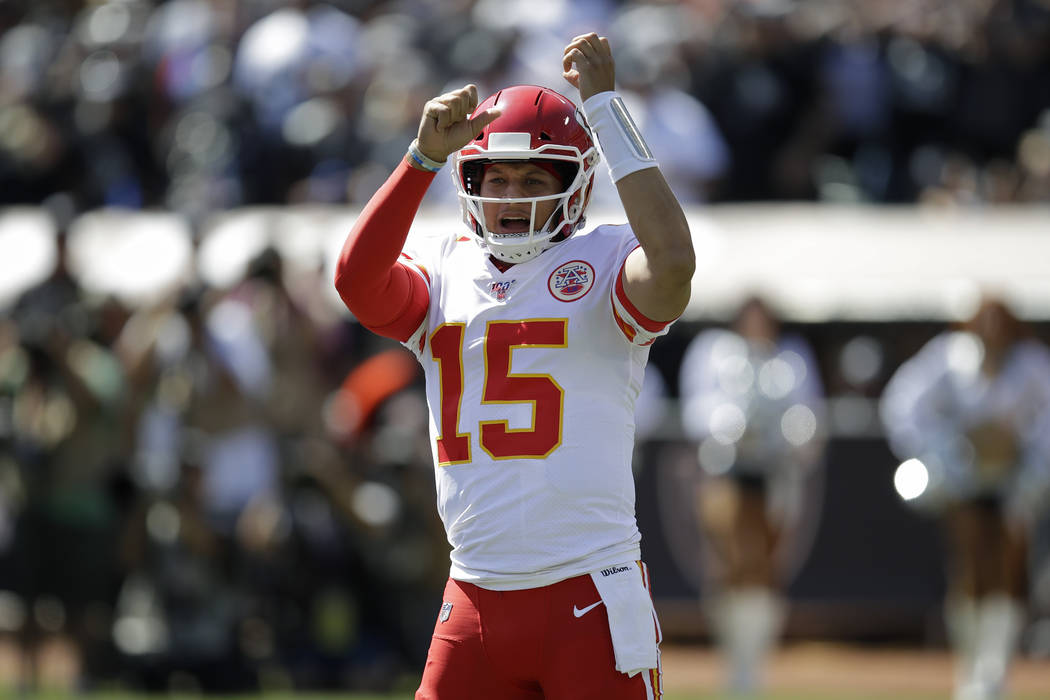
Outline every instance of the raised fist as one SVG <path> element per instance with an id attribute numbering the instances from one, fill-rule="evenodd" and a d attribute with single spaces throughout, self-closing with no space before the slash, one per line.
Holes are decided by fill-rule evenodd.
<path id="1" fill-rule="evenodd" d="M 468 143 L 501 113 L 495 106 L 471 119 L 470 116 L 478 105 L 478 95 L 476 85 L 468 84 L 463 88 L 437 96 L 425 104 L 417 136 L 418 140 L 418 147 L 422 154 L 435 161 L 443 162 L 453 153 Z"/>
<path id="2" fill-rule="evenodd" d="M 598 93 L 615 89 L 615 67 L 608 39 L 592 33 L 575 37 L 564 49 L 563 60 L 563 77 L 580 92 L 581 102 Z"/>

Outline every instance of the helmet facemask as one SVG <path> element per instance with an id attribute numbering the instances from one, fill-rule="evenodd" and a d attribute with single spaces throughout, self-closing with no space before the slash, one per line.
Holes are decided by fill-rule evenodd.
<path id="1" fill-rule="evenodd" d="M 510 263 L 520 263 L 532 258 L 570 235 L 584 223 L 584 211 L 593 179 L 593 168 L 598 159 L 597 151 L 592 147 L 582 154 L 577 147 L 558 144 L 546 144 L 536 148 L 530 148 L 530 133 L 489 133 L 486 148 L 473 144 L 455 154 L 452 172 L 458 191 L 464 221 L 476 234 L 483 249 L 499 260 Z M 484 165 L 496 162 L 521 162 L 538 160 L 564 166 L 558 168 L 559 172 L 568 171 L 573 176 L 560 178 L 566 183 L 561 192 L 542 196 L 505 198 L 480 196 L 480 189 Z M 529 222 L 524 232 L 490 232 L 483 209 L 486 203 L 523 203 L 529 206 Z M 537 211 L 541 202 L 558 202 L 547 221 L 537 221 Z"/>

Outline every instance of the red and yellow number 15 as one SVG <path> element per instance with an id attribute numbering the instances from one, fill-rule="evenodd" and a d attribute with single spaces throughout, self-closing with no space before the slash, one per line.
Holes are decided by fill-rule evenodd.
<path id="1" fill-rule="evenodd" d="M 567 319 L 532 319 L 516 321 L 491 321 L 487 324 L 484 345 L 485 373 L 481 404 L 527 403 L 532 405 L 533 423 L 529 428 L 512 429 L 506 420 L 479 421 L 480 445 L 493 459 L 544 458 L 560 445 L 562 437 L 563 389 L 549 374 L 514 374 L 510 372 L 512 351 L 517 348 L 555 348 L 567 346 Z M 446 323 L 437 328 L 430 337 L 431 354 L 439 366 L 440 386 L 440 434 L 436 441 L 439 466 L 471 462 L 471 433 L 459 433 L 459 419 L 464 387 L 463 348 L 465 325 L 460 323 Z"/>

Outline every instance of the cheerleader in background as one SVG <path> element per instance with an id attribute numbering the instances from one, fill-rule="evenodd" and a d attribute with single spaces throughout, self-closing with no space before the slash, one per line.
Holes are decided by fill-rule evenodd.
<path id="1" fill-rule="evenodd" d="M 728 691 L 748 696 L 758 691 L 765 659 L 778 640 L 787 608 L 781 592 L 785 577 L 782 556 L 802 515 L 803 489 L 813 482 L 807 478 L 819 463 L 825 446 L 824 390 L 810 345 L 800 336 L 781 332 L 778 320 L 763 301 L 753 296 L 743 304 L 730 328 L 707 329 L 696 336 L 686 350 L 680 371 L 681 416 L 687 437 L 697 443 L 702 479 L 698 501 L 698 519 L 708 542 L 716 554 L 714 584 L 718 592 L 705 607 L 716 640 L 726 660 Z"/>
<path id="2" fill-rule="evenodd" d="M 1023 628 L 1028 590 L 1028 542 L 1031 529 L 1047 505 L 1050 488 L 1050 351 L 999 299 L 986 297 L 973 318 L 962 328 L 938 335 L 898 369 L 884 390 L 880 412 L 892 450 L 901 460 L 918 459 L 929 475 L 926 490 L 910 503 L 939 515 L 945 522 L 949 539 L 948 593 L 945 605 L 945 623 L 957 660 L 955 700 L 983 700 L 1003 697 L 1007 672 Z"/>

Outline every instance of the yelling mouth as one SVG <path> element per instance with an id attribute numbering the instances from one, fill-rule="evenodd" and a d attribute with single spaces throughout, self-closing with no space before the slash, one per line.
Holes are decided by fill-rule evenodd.
<path id="1" fill-rule="evenodd" d="M 500 217 L 498 221 L 500 232 L 505 233 L 524 233 L 529 231 L 531 221 L 528 216 L 517 214 L 507 214 Z"/>

